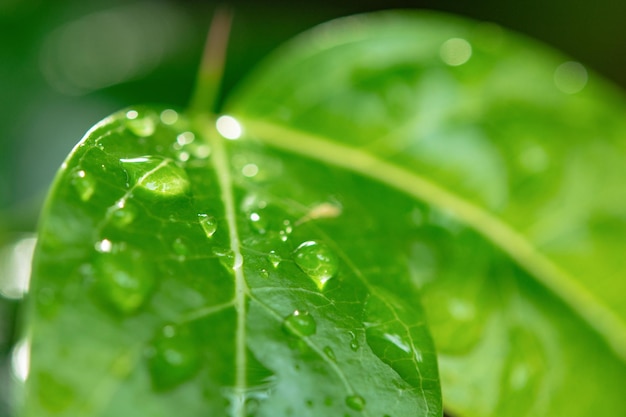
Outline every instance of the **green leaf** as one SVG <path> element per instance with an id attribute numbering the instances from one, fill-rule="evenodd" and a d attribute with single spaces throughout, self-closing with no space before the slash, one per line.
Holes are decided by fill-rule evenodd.
<path id="1" fill-rule="evenodd" d="M 56 179 L 42 218 L 34 267 L 29 328 L 32 358 L 22 416 L 326 416 L 440 416 L 442 408 L 435 352 L 400 242 L 392 238 L 404 232 L 404 224 L 383 216 L 386 204 L 406 205 L 406 198 L 390 189 L 341 169 L 267 147 L 247 136 L 228 141 L 215 130 L 232 139 L 240 136 L 236 119 L 199 116 L 191 120 L 171 109 L 136 107 L 107 118 L 91 130 L 70 155 Z M 362 200 L 361 190 L 372 194 L 376 201 Z"/>
<path id="2" fill-rule="evenodd" d="M 626 415 L 622 384 L 626 379 L 626 306 L 623 302 L 626 236 L 626 126 L 624 97 L 583 66 L 522 36 L 506 33 L 498 26 L 429 13 L 396 12 L 350 18 L 321 26 L 284 47 L 258 70 L 230 101 L 226 110 L 239 119 L 249 133 L 277 149 L 314 159 L 378 181 L 414 199 L 415 210 L 412 223 L 391 203 L 380 214 L 405 223 L 405 232 L 392 237 L 404 241 L 414 283 L 420 287 L 439 356 L 445 406 L 458 416 L 573 416 Z M 362 189 L 363 199 L 375 200 L 380 197 Z"/>

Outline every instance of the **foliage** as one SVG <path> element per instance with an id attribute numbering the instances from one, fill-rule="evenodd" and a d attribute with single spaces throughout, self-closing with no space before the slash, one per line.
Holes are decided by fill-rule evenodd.
<path id="1" fill-rule="evenodd" d="M 189 113 L 143 105 L 119 112 L 95 126 L 71 153 L 56 179 L 41 222 L 28 325 L 32 359 L 22 416 L 112 416 L 129 415 L 380 416 L 441 415 L 442 405 L 455 416 L 625 415 L 620 385 L 626 378 L 626 309 L 622 301 L 626 223 L 624 99 L 584 67 L 537 44 L 487 25 L 434 14 L 397 12 L 355 17 L 324 25 L 288 44 L 260 68 L 227 100 L 221 118 L 195 106 Z"/>

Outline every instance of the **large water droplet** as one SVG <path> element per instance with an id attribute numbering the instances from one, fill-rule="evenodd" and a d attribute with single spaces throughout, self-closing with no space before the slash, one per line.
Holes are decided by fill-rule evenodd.
<path id="1" fill-rule="evenodd" d="M 148 299 L 153 289 L 155 282 L 154 274 L 149 262 L 146 262 L 142 254 L 131 249 L 112 250 L 113 244 L 105 239 L 99 243 L 105 250 L 97 254 L 91 271 L 97 295 L 106 305 L 118 313 L 131 314 L 137 311 Z"/>
<path id="2" fill-rule="evenodd" d="M 365 407 L 365 403 L 366 405 L 365 399 L 359 395 L 355 394 L 353 395 L 347 396 L 345 400 L 347 406 L 352 409 L 358 411 L 362 411 Z"/>
<path id="3" fill-rule="evenodd" d="M 85 170 L 76 170 L 72 175 L 71 183 L 77 193 L 79 197 L 82 201 L 87 201 L 91 198 L 94 193 L 96 188 L 96 184 L 95 180 L 92 176 L 87 174 Z"/>
<path id="4" fill-rule="evenodd" d="M 339 263 L 338 259 L 334 252 L 325 244 L 312 241 L 308 241 L 301 244 L 294 252 L 294 258 L 296 263 L 302 271 L 308 275 L 316 284 L 321 291 L 329 279 L 333 278 L 338 269 Z"/>
<path id="5" fill-rule="evenodd" d="M 156 126 L 155 120 L 152 115 L 146 114 L 141 114 L 137 111 L 131 110 L 126 113 L 127 122 L 126 120 L 126 125 L 131 132 L 137 136 L 142 137 L 146 137 L 150 136 L 154 133 Z"/>
<path id="6" fill-rule="evenodd" d="M 184 195 L 188 192 L 190 185 L 189 179 L 185 170 L 179 166 L 171 159 L 152 156 L 137 157 L 139 158 L 121 159 L 120 161 L 127 172 L 136 189 L 141 193 L 149 196 L 166 198 Z"/>
<path id="7" fill-rule="evenodd" d="M 217 230 L 217 222 L 215 218 L 207 214 L 202 213 L 198 215 L 198 220 L 204 232 L 208 238 L 211 238 Z"/>
<path id="8" fill-rule="evenodd" d="M 316 323 L 314 319 L 308 312 L 297 310 L 296 309 L 293 313 L 286 317 L 283 324 L 285 329 L 290 333 L 297 336 L 310 336 L 316 332 Z"/>
<path id="9" fill-rule="evenodd" d="M 173 325 L 166 325 L 158 333 L 145 353 L 152 382 L 153 388 L 159 391 L 163 391 L 172 389 L 189 380 L 197 373 L 200 367 L 201 357 L 199 350 L 189 331 Z"/>

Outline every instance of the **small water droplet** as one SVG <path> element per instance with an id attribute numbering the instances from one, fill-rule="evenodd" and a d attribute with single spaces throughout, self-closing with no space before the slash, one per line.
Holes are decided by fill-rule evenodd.
<path id="1" fill-rule="evenodd" d="M 114 244 L 105 240 L 99 245 L 109 250 L 98 253 L 94 261 L 93 269 L 89 271 L 92 275 L 98 297 L 108 306 L 120 314 L 134 314 L 148 299 L 154 287 L 155 281 L 153 270 L 149 264 L 145 262 L 144 256 L 138 252 L 123 246 L 118 250 L 112 250 Z"/>
<path id="2" fill-rule="evenodd" d="M 242 263 L 241 257 L 236 255 L 231 249 L 227 248 L 213 248 L 212 253 L 217 256 L 220 262 L 225 268 L 230 269 L 235 269 L 240 267 Z"/>
<path id="3" fill-rule="evenodd" d="M 451 66 L 459 66 L 466 63 L 472 57 L 472 46 L 467 40 L 460 38 L 451 38 L 442 44 L 440 51 L 440 56 L 445 63 Z"/>
<path id="4" fill-rule="evenodd" d="M 277 268 L 280 264 L 282 260 L 282 258 L 274 251 L 270 251 L 270 252 L 268 255 L 268 259 L 274 268 Z"/>
<path id="5" fill-rule="evenodd" d="M 268 218 L 263 210 L 257 210 L 249 214 L 250 224 L 255 231 L 260 234 L 266 233 L 268 226 Z"/>
<path id="6" fill-rule="evenodd" d="M 182 133 L 177 136 L 176 141 L 178 145 L 183 146 L 190 144 L 195 140 L 195 135 L 191 132 L 187 131 Z"/>
<path id="7" fill-rule="evenodd" d="M 186 171 L 182 168 L 174 161 L 170 159 L 152 156 L 145 156 L 141 157 L 128 159 L 119 159 L 138 191 L 150 196 L 167 198 L 181 196 L 187 194 L 190 187 L 190 183 Z"/>
<path id="8" fill-rule="evenodd" d="M 259 170 L 258 166 L 255 164 L 250 163 L 245 165 L 244 165 L 242 169 L 242 173 L 245 177 L 250 178 L 254 177 L 258 174 Z"/>
<path id="9" fill-rule="evenodd" d="M 148 348 L 145 353 L 152 382 L 153 388 L 158 391 L 164 391 L 172 389 L 189 380 L 198 372 L 201 362 L 201 355 L 189 331 L 173 325 L 165 325 L 158 333 Z"/>
<path id="10" fill-rule="evenodd" d="M 180 256 L 183 257 L 187 255 L 189 250 L 188 249 L 187 245 L 185 244 L 181 238 L 177 238 L 173 241 L 172 246 L 172 248 L 175 253 Z"/>
<path id="11" fill-rule="evenodd" d="M 297 336 L 310 336 L 316 332 L 316 323 L 314 319 L 308 312 L 296 310 L 284 319 L 284 328 L 290 333 Z"/>
<path id="12" fill-rule="evenodd" d="M 180 151 L 177 156 L 179 161 L 184 162 L 188 161 L 190 157 L 189 153 L 184 151 Z"/>
<path id="13" fill-rule="evenodd" d="M 323 350 L 325 354 L 328 358 L 334 362 L 336 362 L 336 357 L 334 352 L 330 346 L 326 346 Z"/>
<path id="14" fill-rule="evenodd" d="M 162 123 L 167 125 L 171 125 L 175 124 L 178 120 L 179 117 L 177 112 L 175 110 L 171 109 L 167 109 L 163 111 L 162 111 L 160 115 L 160 119 Z"/>
<path id="15" fill-rule="evenodd" d="M 149 114 L 142 114 L 135 110 L 131 110 L 126 113 L 127 122 L 126 123 L 127 128 L 134 134 L 139 137 L 147 137 L 152 135 L 155 131 L 156 125 L 154 118 Z"/>
<path id="16" fill-rule="evenodd" d="M 202 213 L 198 215 L 198 220 L 204 232 L 208 238 L 211 238 L 217 230 L 217 222 L 215 218 L 207 214 Z"/>
<path id="17" fill-rule="evenodd" d="M 265 279 L 269 278 L 270 274 L 268 273 L 270 272 L 265 269 L 261 269 L 259 272 L 259 276 L 264 279 Z"/>
<path id="18" fill-rule="evenodd" d="M 350 345 L 351 350 L 356 351 L 358 350 L 360 346 L 355 333 L 351 331 L 348 332 L 348 333 L 351 339 L 350 340 L 349 347 Z"/>
<path id="19" fill-rule="evenodd" d="M 96 184 L 94 179 L 83 170 L 78 170 L 73 173 L 71 181 L 72 185 L 78 194 L 79 198 L 83 201 L 88 201 L 92 197 L 94 193 L 96 188 Z"/>
<path id="20" fill-rule="evenodd" d="M 347 396 L 345 400 L 347 406 L 352 409 L 356 411 L 362 411 L 365 407 L 365 403 L 366 405 L 365 399 L 359 395 L 355 394 L 353 395 Z"/>
<path id="21" fill-rule="evenodd" d="M 330 248 L 324 244 L 313 241 L 308 241 L 301 244 L 294 252 L 294 259 L 299 268 L 311 278 L 316 284 L 321 291 L 328 281 L 335 276 L 339 266 L 338 258 Z"/>
<path id="22" fill-rule="evenodd" d="M 293 231 L 293 228 L 290 221 L 286 219 L 286 220 L 283 221 L 281 230 L 279 232 L 279 236 L 281 241 L 285 242 L 288 240 L 289 236 Z"/>
<path id="23" fill-rule="evenodd" d="M 129 205 L 127 201 L 123 200 L 119 200 L 110 210 L 110 219 L 112 223 L 119 227 L 124 227 L 128 225 L 133 222 L 136 217 L 137 213 L 135 207 L 131 205 Z"/>

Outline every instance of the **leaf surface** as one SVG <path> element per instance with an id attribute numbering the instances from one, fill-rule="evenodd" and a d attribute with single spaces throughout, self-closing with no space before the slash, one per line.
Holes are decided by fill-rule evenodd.
<path id="1" fill-rule="evenodd" d="M 364 175 L 405 193 L 414 203 L 413 217 L 402 216 L 391 203 L 382 214 L 405 222 L 406 231 L 394 239 L 403 240 L 414 283 L 420 287 L 439 355 L 445 406 L 458 416 L 589 416 L 626 414 L 622 390 L 626 375 L 626 306 L 623 302 L 626 236 L 626 129 L 624 97 L 582 65 L 543 46 L 495 26 L 430 13 L 387 13 L 355 17 L 321 26 L 284 47 L 249 78 L 226 107 L 251 134 L 276 148 L 303 155 Z M 363 189 L 363 199 L 377 198 Z"/>
<path id="2" fill-rule="evenodd" d="M 138 107 L 110 116 L 92 129 L 70 155 L 56 179 L 42 218 L 34 268 L 29 325 L 31 363 L 22 416 L 233 416 L 441 416 L 440 386 L 434 349 L 402 249 L 393 236 L 403 233 L 404 225 L 391 218 L 375 217 L 388 204 L 406 204 L 405 197 L 385 187 L 342 169 L 268 147 L 238 132 L 237 121 L 220 117 L 216 125 L 228 140 L 218 134 L 213 119 L 203 115 L 190 120 L 173 110 Z M 373 197 L 366 201 L 351 189 L 368 190 Z"/>

